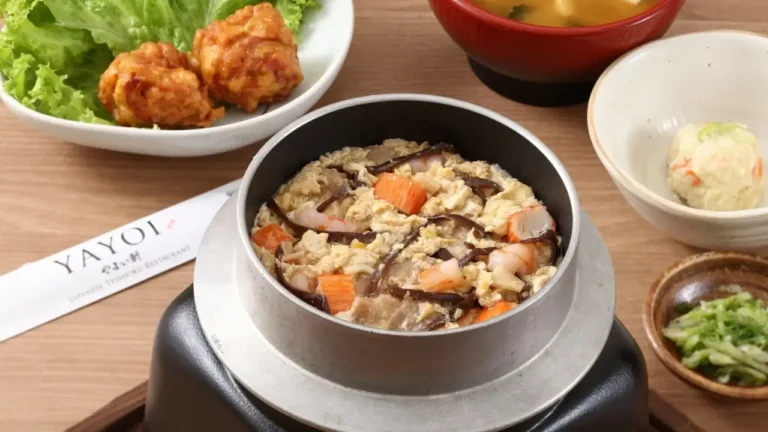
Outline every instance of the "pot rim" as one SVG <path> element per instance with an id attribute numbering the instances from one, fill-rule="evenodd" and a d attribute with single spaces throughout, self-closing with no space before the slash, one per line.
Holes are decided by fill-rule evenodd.
<path id="1" fill-rule="evenodd" d="M 429 2 L 438 1 L 450 2 L 465 14 L 473 17 L 488 25 L 509 31 L 548 36 L 581 36 L 603 34 L 617 30 L 622 30 L 643 23 L 667 12 L 671 7 L 679 9 L 686 0 L 660 0 L 653 6 L 640 14 L 634 15 L 622 20 L 599 25 L 582 27 L 554 27 L 529 24 L 495 15 L 477 6 L 468 0 L 433 0 Z"/>
<path id="2" fill-rule="evenodd" d="M 425 94 L 405 93 L 395 93 L 365 96 L 337 102 L 316 110 L 299 118 L 284 128 L 265 143 L 250 162 L 241 182 L 237 199 L 237 215 L 238 233 L 249 260 L 259 274 L 288 299 L 311 313 L 351 329 L 372 334 L 399 337 L 440 337 L 490 326 L 515 314 L 522 313 L 544 296 L 557 285 L 574 260 L 579 242 L 581 222 L 581 210 L 574 184 L 565 167 L 551 149 L 529 131 L 513 121 L 495 112 L 483 107 L 456 99 Z M 537 294 L 510 312 L 476 325 L 433 332 L 424 331 L 406 332 L 373 328 L 346 321 L 329 314 L 324 313 L 298 299 L 276 280 L 257 257 L 250 242 L 250 232 L 246 229 L 249 223 L 245 218 L 246 198 L 254 176 L 268 154 L 286 137 L 301 127 L 327 114 L 361 105 L 396 101 L 433 103 L 450 106 L 477 113 L 500 123 L 516 132 L 541 152 L 554 167 L 565 186 L 568 193 L 573 221 L 570 236 L 570 245 L 555 274 Z"/>

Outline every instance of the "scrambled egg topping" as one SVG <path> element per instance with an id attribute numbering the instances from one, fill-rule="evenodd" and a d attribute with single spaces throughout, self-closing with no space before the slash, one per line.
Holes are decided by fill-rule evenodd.
<path id="1" fill-rule="evenodd" d="M 426 171 L 414 173 L 409 163 L 401 164 L 393 172 L 398 175 L 413 178 L 427 190 L 428 198 L 418 215 L 404 215 L 388 202 L 375 197 L 373 187 L 377 179 L 365 167 L 397 157 L 410 154 L 428 148 L 427 144 L 393 139 L 368 148 L 345 148 L 327 155 L 307 165 L 294 177 L 278 189 L 274 199 L 292 221 L 301 210 L 316 207 L 328 197 L 329 191 L 342 187 L 347 178 L 334 167 L 342 167 L 346 172 L 354 173 L 359 185 L 349 196 L 330 205 L 324 213 L 356 224 L 358 231 L 371 230 L 379 233 L 373 242 L 364 244 L 356 240 L 349 245 L 330 244 L 326 233 L 305 232 L 284 259 L 283 272 L 288 281 L 298 270 L 310 276 L 339 272 L 361 276 L 370 275 L 382 266 L 381 259 L 394 249 L 403 249 L 388 272 L 386 285 L 405 287 L 417 282 L 419 273 L 441 261 L 431 256 L 441 249 L 446 249 L 458 258 L 468 251 L 466 243 L 479 248 L 500 247 L 504 244 L 499 237 L 506 235 L 509 215 L 525 207 L 540 204 L 529 187 L 511 176 L 498 166 L 481 161 L 466 161 L 456 154 L 443 153 L 443 164 L 432 163 Z M 519 278 L 513 274 L 490 271 L 484 262 L 473 262 L 461 268 L 466 283 L 453 291 L 465 294 L 473 288 L 481 306 L 491 306 L 503 298 L 505 291 L 520 293 L 528 282 L 536 293 L 556 272 L 555 266 L 543 266 L 535 274 Z M 458 227 L 451 223 L 430 224 L 420 229 L 420 236 L 404 249 L 403 242 L 407 235 L 428 221 L 425 217 L 443 213 L 461 214 L 477 222 L 498 239 L 475 236 L 469 229 L 457 238 Z M 492 180 L 502 187 L 503 191 L 491 197 L 484 203 L 461 178 L 460 174 Z M 436 303 L 418 302 L 418 322 L 450 311 Z M 268 224 L 281 222 L 263 205 L 257 216 L 255 230 Z M 274 273 L 275 259 L 269 251 L 254 244 L 257 255 L 265 266 Z M 352 309 L 336 315 L 350 320 L 363 309 L 370 312 L 375 306 L 356 302 Z"/>

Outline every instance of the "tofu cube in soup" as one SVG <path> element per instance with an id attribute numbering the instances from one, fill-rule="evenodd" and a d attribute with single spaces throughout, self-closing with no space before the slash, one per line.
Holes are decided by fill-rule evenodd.
<path id="1" fill-rule="evenodd" d="M 566 17 L 571 17 L 574 13 L 574 6 L 572 0 L 554 0 L 554 7 L 557 13 L 562 16 L 568 18 Z M 616 0 L 619 1 L 626 1 L 624 0 Z M 630 1 L 632 0 L 625 0 Z"/>

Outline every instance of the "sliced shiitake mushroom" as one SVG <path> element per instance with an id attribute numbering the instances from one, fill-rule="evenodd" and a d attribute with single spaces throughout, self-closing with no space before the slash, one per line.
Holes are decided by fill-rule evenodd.
<path id="1" fill-rule="evenodd" d="M 404 298 L 408 296 L 415 300 L 432 302 L 441 304 L 456 305 L 461 304 L 465 299 L 465 297 L 459 294 L 453 293 L 441 293 L 431 292 L 413 289 L 405 289 L 397 287 L 394 287 L 389 290 L 389 294 L 398 298 Z"/>
<path id="2" fill-rule="evenodd" d="M 462 314 L 456 322 L 461 326 L 466 326 L 472 324 L 480 311 L 475 292 L 473 291 L 467 295 L 462 303 L 457 304 L 450 312 L 451 319 L 454 319 L 458 310 L 462 310 Z"/>
<path id="3" fill-rule="evenodd" d="M 410 161 L 446 152 L 451 153 L 456 153 L 456 149 L 452 145 L 444 143 L 440 143 L 429 147 L 421 151 L 394 158 L 378 165 L 371 166 L 366 169 L 373 175 L 378 175 L 385 172 L 390 172 L 400 165 L 401 165 Z"/>
<path id="4" fill-rule="evenodd" d="M 527 243 L 531 244 L 542 243 L 549 245 L 551 249 L 549 258 L 548 265 L 554 265 L 559 257 L 560 253 L 559 240 L 558 236 L 556 232 L 552 230 L 548 230 L 541 233 L 539 236 L 520 241 L 523 243 Z"/>
<path id="5" fill-rule="evenodd" d="M 275 250 L 276 266 L 276 277 L 279 283 L 285 287 L 290 292 L 298 298 L 308 304 L 322 311 L 330 314 L 330 307 L 326 296 L 322 294 L 307 292 L 291 286 L 285 278 L 280 264 L 282 263 L 283 251 L 282 246 L 280 246 Z"/>
<path id="6" fill-rule="evenodd" d="M 423 226 L 419 226 L 411 231 L 402 243 L 403 247 L 399 249 L 392 250 L 381 260 L 380 264 L 371 276 L 370 283 L 365 295 L 371 296 L 378 293 L 381 281 L 385 278 L 392 264 L 400 253 L 420 236 L 420 231 Z"/>
<path id="7" fill-rule="evenodd" d="M 436 330 L 442 327 L 449 322 L 447 318 L 444 314 L 439 314 L 431 317 L 421 322 L 416 328 L 417 331 L 431 331 Z"/>
<path id="8" fill-rule="evenodd" d="M 503 190 L 500 185 L 491 180 L 462 174 L 458 174 L 459 176 L 470 189 L 485 203 L 488 197 L 486 196 L 485 191 L 489 190 L 492 192 L 490 196 L 503 192 Z"/>
<path id="9" fill-rule="evenodd" d="M 450 220 L 455 222 L 468 228 L 473 229 L 475 233 L 481 236 L 486 237 L 490 237 L 492 234 L 485 231 L 484 227 L 478 223 L 462 215 L 445 213 L 443 214 L 438 214 L 433 216 L 427 217 L 427 223 L 437 223 L 435 222 Z"/>
<path id="10" fill-rule="evenodd" d="M 346 185 L 333 192 L 327 199 L 317 206 L 316 210 L 319 212 L 324 212 L 329 206 L 335 202 L 343 199 L 349 195 L 351 191 L 349 187 Z"/>
<path id="11" fill-rule="evenodd" d="M 332 243 L 338 243 L 348 245 L 355 239 L 363 243 L 370 243 L 376 239 L 377 233 L 372 231 L 360 232 L 336 232 L 314 229 L 292 222 L 273 199 L 269 199 L 265 205 L 293 231 L 296 236 L 301 236 L 307 231 L 313 231 L 319 233 L 324 233 L 328 234 L 328 241 Z"/>
<path id="12" fill-rule="evenodd" d="M 341 165 L 332 165 L 325 168 L 329 169 L 334 170 L 346 176 L 352 188 L 353 189 L 361 187 L 365 187 L 369 185 L 357 179 L 357 174 L 346 171 Z"/>
<path id="13" fill-rule="evenodd" d="M 437 258 L 444 261 L 447 261 L 455 258 L 451 252 L 444 248 L 439 248 L 432 256 L 433 258 Z"/>
<path id="14" fill-rule="evenodd" d="M 465 296 L 463 301 L 457 304 L 454 309 L 467 310 L 473 308 L 477 303 L 477 298 L 476 294 L 473 289 L 470 293 Z"/>
<path id="15" fill-rule="evenodd" d="M 489 248 L 473 248 L 463 257 L 459 261 L 459 266 L 463 268 L 465 266 L 470 263 L 475 261 L 480 258 L 492 254 L 490 253 L 494 251 L 498 248 L 493 247 Z"/>

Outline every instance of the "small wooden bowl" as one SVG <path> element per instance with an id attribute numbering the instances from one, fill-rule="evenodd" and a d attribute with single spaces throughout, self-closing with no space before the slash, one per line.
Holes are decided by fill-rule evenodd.
<path id="1" fill-rule="evenodd" d="M 672 320 L 680 315 L 676 306 L 686 303 L 693 304 L 701 300 L 709 300 L 730 296 L 733 292 L 720 288 L 724 285 L 737 284 L 756 297 L 768 302 L 768 260 L 752 255 L 736 253 L 708 252 L 686 258 L 665 271 L 659 279 L 653 284 L 645 302 L 643 316 L 645 330 L 655 353 L 666 367 L 680 378 L 702 389 L 721 395 L 734 398 L 756 400 L 768 399 L 768 385 L 757 387 L 746 387 L 722 384 L 682 365 L 675 344 L 663 336 L 662 330 Z"/>

